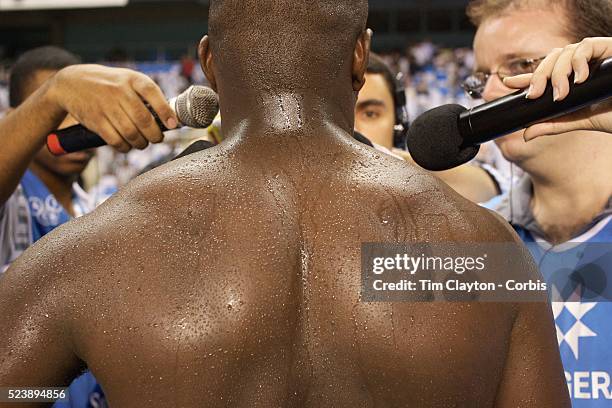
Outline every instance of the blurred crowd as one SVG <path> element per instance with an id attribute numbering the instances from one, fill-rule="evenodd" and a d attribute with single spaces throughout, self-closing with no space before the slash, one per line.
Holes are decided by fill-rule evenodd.
<path id="1" fill-rule="evenodd" d="M 398 73 L 399 77 L 407 92 L 407 105 L 409 116 L 411 120 L 428 110 L 441 105 L 451 103 L 457 103 L 467 107 L 474 102 L 467 96 L 461 85 L 464 79 L 471 74 L 474 64 L 473 51 L 469 48 L 459 48 L 453 49 L 440 47 L 429 41 L 424 41 L 408 48 L 405 53 L 395 52 L 382 54 L 383 58 L 393 71 Z"/>

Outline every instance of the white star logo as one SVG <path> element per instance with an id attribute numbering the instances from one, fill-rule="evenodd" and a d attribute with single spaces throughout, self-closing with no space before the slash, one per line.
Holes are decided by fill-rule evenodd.
<path id="1" fill-rule="evenodd" d="M 594 302 L 583 303 L 578 301 L 579 297 L 580 289 L 578 286 L 569 299 L 569 302 L 552 302 L 552 308 L 555 321 L 561 314 L 564 308 L 573 315 L 576 321 L 570 329 L 564 334 L 556 323 L 556 333 L 559 347 L 564 340 L 578 361 L 579 355 L 579 339 L 585 337 L 594 337 L 598 335 L 580 320 L 598 304 Z M 554 298 L 559 298 L 559 294 L 553 286 L 553 291 L 556 291 Z M 571 302 L 574 298 L 577 301 Z"/>

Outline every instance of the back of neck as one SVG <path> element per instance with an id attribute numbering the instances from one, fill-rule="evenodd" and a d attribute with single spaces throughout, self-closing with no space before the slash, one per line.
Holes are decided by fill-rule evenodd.
<path id="1" fill-rule="evenodd" d="M 243 143 L 255 138 L 259 140 L 265 139 L 269 142 L 279 142 L 290 135 L 296 137 L 309 139 L 315 144 L 319 137 L 339 130 L 352 135 L 354 123 L 354 114 L 355 94 L 347 92 L 334 92 L 330 90 L 312 89 L 303 89 L 288 91 L 261 91 L 255 92 L 251 90 L 232 88 L 220 91 L 221 114 L 223 119 L 223 130 L 226 138 L 239 138 Z"/>

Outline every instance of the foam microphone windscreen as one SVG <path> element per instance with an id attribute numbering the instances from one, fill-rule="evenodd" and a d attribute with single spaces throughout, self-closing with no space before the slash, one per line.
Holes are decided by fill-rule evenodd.
<path id="1" fill-rule="evenodd" d="M 463 146 L 464 141 L 460 133 L 458 123 L 459 115 L 468 109 L 460 105 L 450 104 L 431 109 L 420 116 L 410 125 L 407 140 L 408 149 L 415 162 L 425 169 L 433 171 L 441 171 L 456 167 L 469 161 L 475 157 L 479 150 L 479 146 Z"/>

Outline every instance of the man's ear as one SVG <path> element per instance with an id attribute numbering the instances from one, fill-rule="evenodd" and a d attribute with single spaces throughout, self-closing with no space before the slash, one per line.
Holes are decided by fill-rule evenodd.
<path id="1" fill-rule="evenodd" d="M 211 85 L 211 88 L 216 92 L 218 92 L 216 78 L 214 72 L 213 65 L 214 65 L 212 52 L 211 50 L 209 37 L 205 35 L 200 42 L 198 48 L 198 54 L 200 62 L 201 67 L 207 79 Z"/>
<path id="2" fill-rule="evenodd" d="M 359 36 L 359 37 L 355 46 L 352 65 L 352 69 L 353 91 L 359 92 L 365 83 L 365 75 L 367 71 L 371 46 L 372 30 L 368 29 Z"/>

